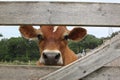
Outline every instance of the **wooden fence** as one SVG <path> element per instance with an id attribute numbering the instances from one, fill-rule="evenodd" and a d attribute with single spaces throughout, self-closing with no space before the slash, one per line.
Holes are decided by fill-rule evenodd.
<path id="1" fill-rule="evenodd" d="M 120 26 L 120 5 L 117 3 L 99 3 L 75 2 L 0 2 L 0 24 L 3 25 L 13 25 L 26 24 L 43 25 L 74 25 L 95 26 Z"/>
<path id="2" fill-rule="evenodd" d="M 99 26 L 115 27 L 119 27 L 120 25 L 120 4 L 118 3 L 101 3 L 73 2 L 0 2 L 0 25 L 18 25 L 23 24 L 42 25 L 65 25 L 84 26 Z M 114 39 L 109 40 L 102 45 L 98 48 L 89 53 L 86 57 L 79 59 L 76 61 L 64 67 L 63 67 L 52 73 L 43 77 L 40 77 L 39 80 L 76 80 L 80 79 L 89 80 L 94 78 L 88 75 L 92 73 L 96 76 L 102 75 L 102 78 L 98 77 L 93 79 L 96 80 L 103 80 L 101 79 L 108 80 L 110 77 L 111 79 L 110 80 L 115 80 L 115 76 L 114 78 L 109 76 L 113 74 L 110 74 L 111 68 L 109 67 L 104 68 L 103 66 L 108 63 L 120 57 L 120 35 L 118 35 L 113 38 Z M 120 79 L 120 77 L 118 76 L 117 76 L 116 80 Z M 105 72 L 106 68 L 107 69 L 109 73 Z M 102 71 L 97 69 L 103 68 Z M 113 68 L 117 70 L 118 68 Z M 98 70 L 98 72 L 94 72 L 97 70 Z M 115 74 L 114 70 L 113 73 L 114 74 Z M 104 72 L 104 73 L 101 72 L 105 71 Z M 120 74 L 120 72 L 117 73 Z M 106 78 L 103 77 L 108 77 Z"/>

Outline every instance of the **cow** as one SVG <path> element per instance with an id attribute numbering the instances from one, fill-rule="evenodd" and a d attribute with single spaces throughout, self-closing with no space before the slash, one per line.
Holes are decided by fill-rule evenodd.
<path id="1" fill-rule="evenodd" d="M 69 30 L 65 27 L 67 26 L 40 26 L 40 28 L 39 29 L 35 29 L 32 25 L 20 25 L 20 26 L 19 30 L 23 37 L 27 39 L 33 40 L 37 39 L 38 40 L 38 44 L 40 53 L 40 58 L 37 62 L 37 65 L 41 66 L 42 65 L 63 66 L 67 65 L 74 61 L 78 59 L 77 55 L 70 49 L 69 48 L 67 44 L 68 42 L 68 40 L 79 41 L 83 39 L 87 33 L 86 29 L 79 27 L 74 28 L 71 30 Z"/>

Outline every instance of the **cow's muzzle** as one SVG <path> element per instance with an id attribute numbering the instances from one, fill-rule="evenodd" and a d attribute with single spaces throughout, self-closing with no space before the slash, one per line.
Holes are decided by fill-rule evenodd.
<path id="1" fill-rule="evenodd" d="M 63 63 L 63 61 L 62 56 L 60 51 L 56 50 L 44 50 L 41 56 L 40 61 L 42 63 L 46 65 L 62 65 Z"/>

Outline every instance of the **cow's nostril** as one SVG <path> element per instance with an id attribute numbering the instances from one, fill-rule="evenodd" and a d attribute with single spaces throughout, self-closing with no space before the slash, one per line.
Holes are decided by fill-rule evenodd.
<path id="1" fill-rule="evenodd" d="M 48 58 L 46 54 L 44 52 L 43 54 L 43 58 L 46 59 Z"/>
<path id="2" fill-rule="evenodd" d="M 59 59 L 60 58 L 60 54 L 58 53 L 55 57 L 55 59 Z"/>
<path id="3" fill-rule="evenodd" d="M 47 51 L 49 50 L 45 51 L 42 53 L 42 56 L 41 60 L 43 60 L 43 64 L 48 65 L 52 65 L 61 64 L 62 62 L 62 56 L 60 52 L 56 51 Z"/>

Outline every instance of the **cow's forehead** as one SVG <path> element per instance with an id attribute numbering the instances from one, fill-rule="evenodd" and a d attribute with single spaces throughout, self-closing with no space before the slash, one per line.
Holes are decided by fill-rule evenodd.
<path id="1" fill-rule="evenodd" d="M 42 25 L 41 30 L 43 34 L 46 38 L 54 38 L 52 37 L 57 38 L 63 37 L 62 36 L 66 31 L 67 33 L 67 30 L 65 26 L 43 26 Z"/>

